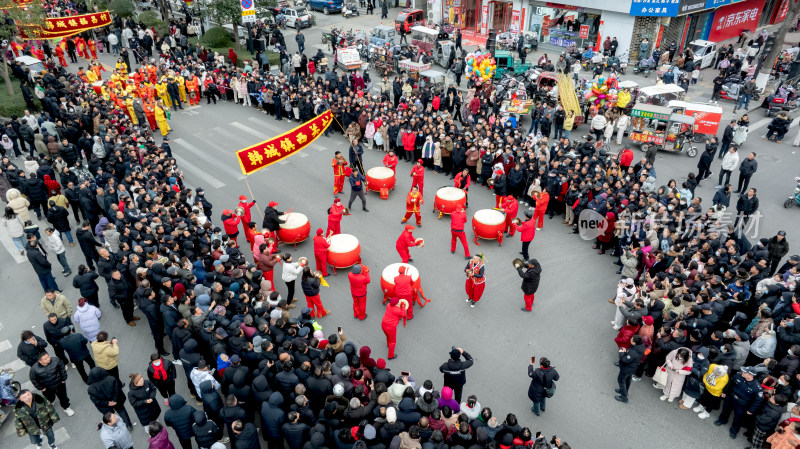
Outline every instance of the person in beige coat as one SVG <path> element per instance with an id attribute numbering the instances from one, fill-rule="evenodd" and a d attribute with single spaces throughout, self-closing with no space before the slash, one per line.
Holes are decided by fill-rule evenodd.
<path id="1" fill-rule="evenodd" d="M 667 400 L 671 402 L 681 394 L 686 376 L 690 374 L 693 364 L 692 351 L 687 348 L 679 348 L 670 352 L 666 357 L 667 381 L 662 390 L 664 394 L 660 398 L 661 401 Z"/>
<path id="2" fill-rule="evenodd" d="M 30 221 L 29 209 L 30 203 L 26 198 L 22 196 L 21 192 L 17 189 L 12 188 L 7 191 L 6 198 L 8 206 L 12 208 L 17 215 L 23 222 Z"/>
<path id="3" fill-rule="evenodd" d="M 74 311 L 72 305 L 66 297 L 60 292 L 49 290 L 41 300 L 41 308 L 45 315 L 48 316 L 52 313 L 54 313 L 60 318 L 71 319 Z"/>
<path id="4" fill-rule="evenodd" d="M 112 376 L 119 380 L 119 371 L 118 364 L 119 348 L 116 337 L 109 341 L 109 337 L 107 331 L 99 331 L 95 341 L 90 344 L 94 357 L 97 366 L 107 371 Z"/>

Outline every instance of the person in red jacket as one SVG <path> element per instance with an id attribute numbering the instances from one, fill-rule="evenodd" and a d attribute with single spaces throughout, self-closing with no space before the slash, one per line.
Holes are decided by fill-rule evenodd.
<path id="1" fill-rule="evenodd" d="M 634 152 L 629 148 L 624 148 L 620 155 L 619 161 L 621 172 L 626 172 L 628 168 L 631 164 L 633 160 L 634 156 Z"/>
<path id="2" fill-rule="evenodd" d="M 360 264 L 356 264 L 348 275 L 353 303 L 353 308 L 354 318 L 361 320 L 365 320 L 367 317 L 366 310 L 367 286 L 370 282 L 369 267 Z"/>
<path id="3" fill-rule="evenodd" d="M 330 245 L 329 236 L 330 238 L 330 230 L 329 233 L 328 238 L 324 237 L 322 228 L 318 228 L 315 236 L 313 239 L 314 253 L 316 264 L 316 269 L 321 272 L 323 276 L 328 276 L 327 267 L 328 266 L 327 259 L 327 252 Z"/>
<path id="4" fill-rule="evenodd" d="M 532 240 L 534 239 L 536 231 L 535 222 L 532 211 L 528 210 L 525 213 L 527 220 L 519 225 L 513 225 L 514 229 L 521 233 L 522 251 L 520 252 L 525 260 L 529 259 L 528 249 Z"/>
<path id="5" fill-rule="evenodd" d="M 413 279 L 410 275 L 406 274 L 407 271 L 405 266 L 400 266 L 398 270 L 398 275 L 393 280 L 395 287 L 395 294 L 398 299 L 406 300 L 408 303 L 406 319 L 409 320 L 413 318 L 413 300 L 414 294 L 413 283 Z"/>
<path id="6" fill-rule="evenodd" d="M 394 297 L 388 302 L 382 321 L 381 326 L 383 331 L 386 336 L 388 349 L 388 359 L 393 359 L 397 357 L 395 350 L 396 344 L 396 338 L 397 328 L 402 318 L 404 328 L 406 324 L 406 310 L 408 306 L 408 301 Z"/>
<path id="7" fill-rule="evenodd" d="M 244 195 L 240 195 L 239 200 L 238 207 L 242 207 L 244 209 L 244 213 L 241 217 L 243 226 L 247 226 L 251 221 L 251 209 L 256 203 L 255 199 L 251 202 L 248 203 L 247 199 L 249 199 Z"/>
<path id="8" fill-rule="evenodd" d="M 413 161 L 415 147 L 416 143 L 416 135 L 412 131 L 410 127 L 407 127 L 402 137 L 402 142 L 405 155 L 405 160 L 409 162 Z"/>
<path id="9" fill-rule="evenodd" d="M 410 257 L 409 248 L 414 246 L 421 245 L 413 236 L 412 231 L 416 228 L 412 225 L 406 225 L 403 232 L 401 233 L 396 242 L 396 248 L 400 256 L 403 263 L 407 263 L 413 261 Z"/>
<path id="10" fill-rule="evenodd" d="M 543 227 L 543 222 L 544 216 L 547 210 L 547 206 L 549 202 L 550 198 L 549 193 L 534 190 L 535 194 L 534 197 L 536 204 L 533 219 L 538 222 L 537 226 L 537 230 L 541 230 Z"/>
<path id="11" fill-rule="evenodd" d="M 334 195 L 337 195 L 343 192 L 344 182 L 347 175 L 346 170 L 348 163 L 340 151 L 336 151 L 335 156 L 332 160 L 331 165 L 333 169 L 334 177 Z"/>
<path id="12" fill-rule="evenodd" d="M 398 161 L 398 159 L 394 152 L 395 151 L 391 151 L 383 157 L 383 165 L 388 168 L 392 169 L 393 172 L 396 172 L 396 168 Z"/>
<path id="13" fill-rule="evenodd" d="M 412 178 L 412 187 L 417 186 L 420 194 L 424 194 L 423 190 L 424 184 L 425 169 L 422 164 L 423 164 L 423 160 L 419 159 L 415 165 L 412 168 L 410 175 Z"/>
<path id="14" fill-rule="evenodd" d="M 341 221 L 345 211 L 345 207 L 341 204 L 341 200 L 339 198 L 335 198 L 332 206 L 330 207 L 328 217 L 327 234 L 332 235 L 341 234 L 340 225 Z"/>
<path id="15" fill-rule="evenodd" d="M 504 232 L 506 232 L 509 237 L 514 237 L 515 229 L 512 223 L 512 220 L 517 217 L 518 209 L 518 203 L 516 199 L 512 195 L 508 195 L 501 201 L 501 206 L 506 216 Z"/>
<path id="16" fill-rule="evenodd" d="M 458 188 L 464 191 L 466 200 L 465 207 L 468 207 L 468 191 L 471 181 L 469 174 L 469 170 L 466 168 L 459 173 L 455 175 L 454 180 L 454 187 Z"/>
<path id="17" fill-rule="evenodd" d="M 628 349 L 631 345 L 631 337 L 637 334 L 639 329 L 638 323 L 634 320 L 628 319 L 625 326 L 620 329 L 617 336 L 614 341 L 620 349 Z"/>
<path id="18" fill-rule="evenodd" d="M 455 254 L 457 240 L 460 240 L 464 250 L 465 258 L 470 260 L 469 249 L 465 232 L 464 227 L 467 220 L 465 209 L 461 206 L 450 215 L 451 221 L 451 253 Z"/>
<path id="19" fill-rule="evenodd" d="M 401 223 L 405 223 L 414 215 L 416 220 L 417 226 L 421 228 L 421 221 L 420 208 L 424 201 L 423 197 L 417 186 L 412 186 L 411 191 L 407 194 L 406 207 L 406 212 L 403 219 L 402 218 Z"/>
<path id="20" fill-rule="evenodd" d="M 465 271 L 467 275 L 467 279 L 465 284 L 465 288 L 467 296 L 467 301 L 473 309 L 481 298 L 485 288 L 485 272 L 484 258 L 483 254 L 479 253 L 472 257 L 465 267 Z"/>
<path id="21" fill-rule="evenodd" d="M 226 233 L 234 242 L 238 247 L 237 237 L 239 233 L 239 229 L 238 226 L 241 220 L 239 216 L 233 214 L 230 210 L 227 209 L 223 211 L 221 218 L 223 222 L 224 229 Z"/>

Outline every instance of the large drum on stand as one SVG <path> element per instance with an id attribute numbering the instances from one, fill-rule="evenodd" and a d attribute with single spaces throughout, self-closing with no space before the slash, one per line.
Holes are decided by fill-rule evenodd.
<path id="1" fill-rule="evenodd" d="M 437 190 L 434 202 L 433 212 L 439 212 L 439 220 L 443 214 L 450 214 L 455 211 L 460 207 L 464 207 L 466 204 L 466 195 L 464 191 L 458 188 L 452 187 L 443 187 Z"/>
<path id="2" fill-rule="evenodd" d="M 479 246 L 478 239 L 493 240 L 497 240 L 500 245 L 502 245 L 503 234 L 505 227 L 505 216 L 503 213 L 493 209 L 482 209 L 475 212 L 472 220 L 472 224 L 474 235 L 474 243 Z"/>
<path id="3" fill-rule="evenodd" d="M 394 189 L 396 182 L 395 172 L 391 169 L 387 167 L 375 167 L 368 169 L 366 174 L 367 186 L 367 191 L 379 192 L 383 189 L 391 190 Z"/>
<path id="4" fill-rule="evenodd" d="M 330 245 L 328 249 L 327 256 L 328 263 L 333 267 L 334 274 L 336 274 L 336 269 L 351 267 L 361 262 L 360 253 L 360 245 L 358 240 L 355 236 L 348 234 L 337 234 L 330 237 Z"/>
<path id="5" fill-rule="evenodd" d="M 403 265 L 406 269 L 406 274 L 411 276 L 413 282 L 412 286 L 412 290 L 416 290 L 420 288 L 420 278 L 419 271 L 414 267 L 406 263 L 393 263 L 384 268 L 381 275 L 381 288 L 384 293 L 384 302 L 388 299 L 394 297 L 396 293 L 395 290 L 394 278 L 399 274 L 399 268 Z"/>
<path id="6" fill-rule="evenodd" d="M 310 234 L 310 224 L 306 215 L 298 212 L 290 212 L 280 216 L 280 218 L 286 222 L 280 224 L 280 228 L 277 232 L 280 241 L 284 243 L 296 245 L 298 243 L 306 240 Z"/>

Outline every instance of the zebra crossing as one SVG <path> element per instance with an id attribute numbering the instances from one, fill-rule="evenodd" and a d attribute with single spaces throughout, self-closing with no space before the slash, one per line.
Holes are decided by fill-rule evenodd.
<path id="1" fill-rule="evenodd" d="M 196 184 L 216 189 L 220 189 L 229 184 L 235 184 L 245 179 L 236 162 L 236 151 L 258 143 L 287 131 L 268 119 L 255 116 L 247 118 L 247 123 L 233 121 L 224 126 L 197 130 L 192 134 L 170 139 L 173 155 L 176 159 L 180 168 L 197 180 Z M 319 152 L 328 151 L 329 147 L 323 143 L 315 142 L 307 149 L 299 153 L 294 158 L 305 158 L 310 155 L 306 152 L 313 148 Z M 277 163 L 281 165 L 288 165 L 293 158 L 287 158 Z M 268 166 L 263 171 L 269 170 Z"/>

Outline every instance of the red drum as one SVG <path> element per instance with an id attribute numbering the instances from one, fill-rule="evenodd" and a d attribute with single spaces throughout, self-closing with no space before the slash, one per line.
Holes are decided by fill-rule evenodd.
<path id="1" fill-rule="evenodd" d="M 411 265 L 404 263 L 393 263 L 384 268 L 381 277 L 381 288 L 384 293 L 384 299 L 394 297 L 395 295 L 395 290 L 394 279 L 399 273 L 398 269 L 402 266 L 405 266 L 407 275 L 411 276 L 413 283 L 412 288 L 415 290 L 420 288 L 420 278 L 419 271 Z"/>
<path id="2" fill-rule="evenodd" d="M 475 212 L 473 216 L 472 223 L 473 231 L 475 236 L 474 241 L 475 245 L 481 245 L 477 242 L 478 238 L 489 240 L 497 240 L 500 245 L 502 245 L 503 234 L 505 227 L 505 216 L 503 213 L 493 209 L 482 209 Z"/>
<path id="3" fill-rule="evenodd" d="M 99 95 L 102 95 L 102 87 L 104 83 L 102 80 L 95 81 L 92 85 L 93 90 Z"/>
<path id="4" fill-rule="evenodd" d="M 452 187 L 443 187 L 437 190 L 433 208 L 434 212 L 439 211 L 439 218 L 441 218 L 442 214 L 450 214 L 455 211 L 459 207 L 464 207 L 466 204 L 466 195 L 464 191 L 458 188 Z"/>
<path id="5" fill-rule="evenodd" d="M 281 219 L 285 220 L 285 223 L 280 224 L 280 228 L 277 232 L 280 241 L 289 244 L 296 244 L 306 240 L 310 234 L 310 224 L 306 215 L 296 212 L 292 212 L 280 216 Z"/>
<path id="6" fill-rule="evenodd" d="M 366 171 L 367 190 L 378 192 L 383 188 L 390 189 L 388 190 L 394 189 L 396 183 L 395 172 L 391 169 L 387 167 L 374 167 Z"/>
<path id="7" fill-rule="evenodd" d="M 328 249 L 327 256 L 328 263 L 333 267 L 334 271 L 338 268 L 347 268 L 361 262 L 360 253 L 360 245 L 358 240 L 355 236 L 348 234 L 337 234 L 330 237 L 330 245 Z"/>

